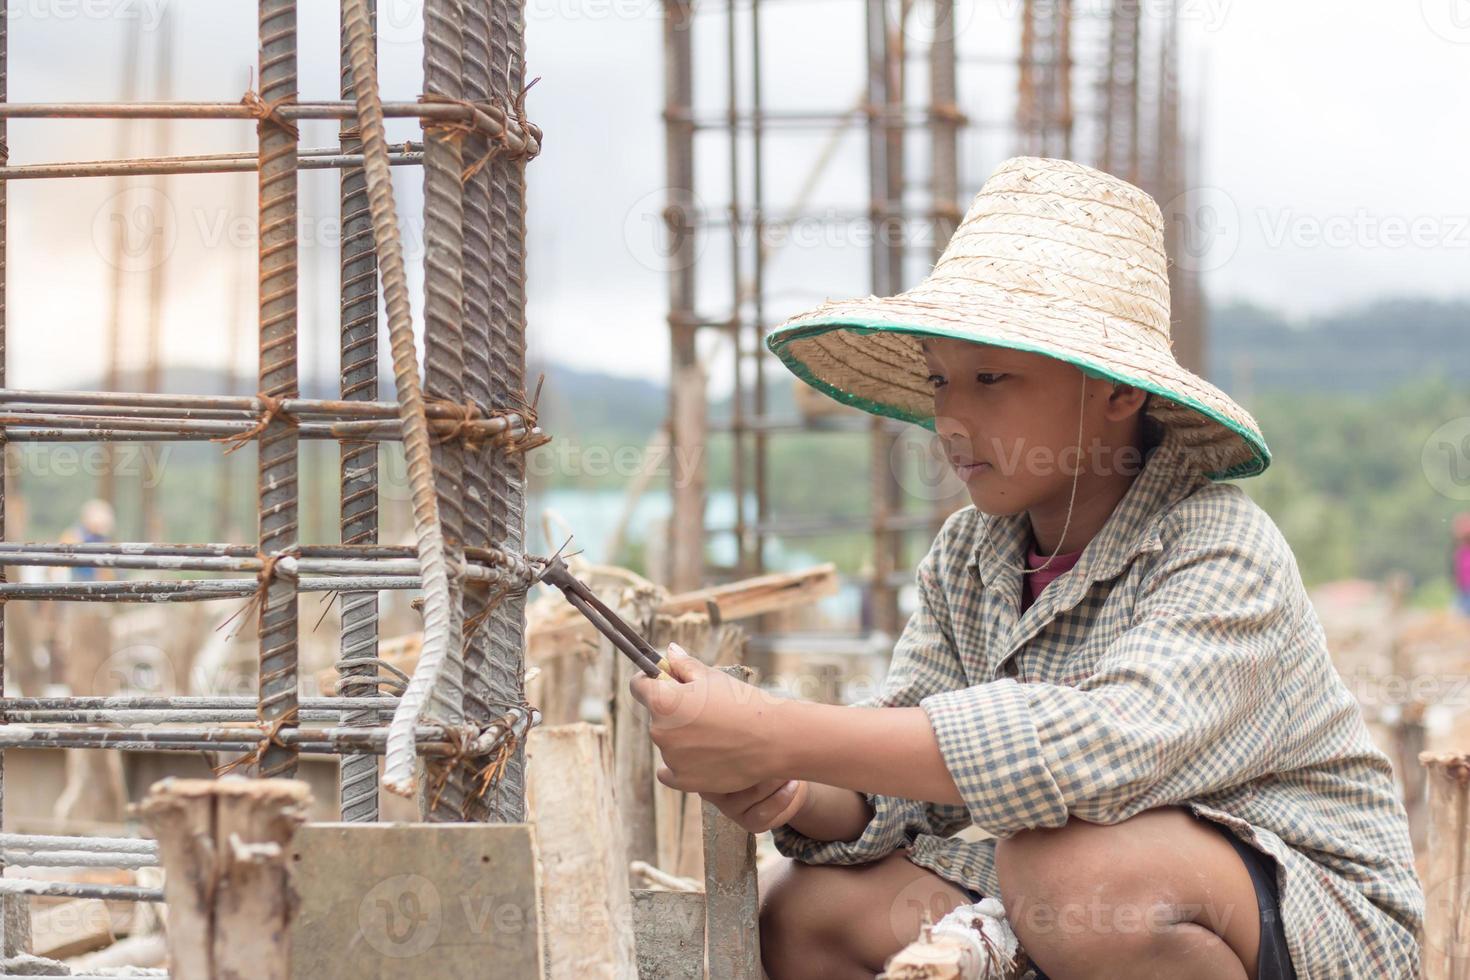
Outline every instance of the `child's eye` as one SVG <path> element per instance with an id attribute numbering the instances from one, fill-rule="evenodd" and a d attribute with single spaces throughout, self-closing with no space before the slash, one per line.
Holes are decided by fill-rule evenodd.
<path id="1" fill-rule="evenodd" d="M 992 372 L 979 372 L 976 376 L 977 382 L 983 385 L 991 385 L 1008 376 L 1004 373 Z"/>
<path id="2" fill-rule="evenodd" d="M 936 388 L 940 387 L 945 383 L 943 376 L 936 374 L 932 374 L 928 376 L 928 380 L 931 385 Z"/>

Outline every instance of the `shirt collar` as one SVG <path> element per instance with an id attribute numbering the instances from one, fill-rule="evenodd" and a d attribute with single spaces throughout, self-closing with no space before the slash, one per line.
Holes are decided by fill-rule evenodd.
<path id="1" fill-rule="evenodd" d="M 1170 505 L 1208 481 L 1181 446 L 1175 429 L 1167 428 L 1160 443 L 1147 452 L 1145 464 L 1098 534 L 1087 544 L 1077 564 L 1057 582 L 1067 581 L 1083 585 L 1117 576 L 1140 552 L 1158 549 L 1161 522 Z M 987 587 L 1019 589 L 1020 572 L 1031 537 L 1029 517 L 1024 512 L 1013 515 L 984 515 L 969 565 Z"/>

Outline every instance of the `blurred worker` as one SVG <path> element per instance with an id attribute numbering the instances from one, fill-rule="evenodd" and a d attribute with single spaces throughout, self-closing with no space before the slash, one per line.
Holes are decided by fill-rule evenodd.
<path id="1" fill-rule="evenodd" d="M 1462 614 L 1470 616 L 1470 511 L 1456 516 L 1452 525 L 1454 540 L 1452 552 L 1451 575 L 1455 590 L 1455 606 Z"/>
<path id="2" fill-rule="evenodd" d="M 61 534 L 61 542 L 68 544 L 105 542 L 111 539 L 115 528 L 115 516 L 113 508 L 107 501 L 94 498 L 85 502 L 81 509 L 78 522 Z M 112 578 L 111 574 L 100 574 L 98 569 L 87 567 L 72 567 L 70 571 L 70 579 L 74 581 L 94 581 L 100 578 Z"/>

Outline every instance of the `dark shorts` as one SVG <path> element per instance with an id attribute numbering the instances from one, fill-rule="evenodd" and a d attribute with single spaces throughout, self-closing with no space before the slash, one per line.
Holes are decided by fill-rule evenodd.
<path id="1" fill-rule="evenodd" d="M 1233 847 L 1244 863 L 1253 884 L 1260 914 L 1260 939 L 1257 966 L 1258 980 L 1297 980 L 1288 952 L 1280 910 L 1276 876 L 1277 865 L 1275 859 L 1240 840 L 1227 826 L 1202 818 L 1196 818 L 1220 833 Z M 1031 975 L 1037 980 L 1049 980 L 1038 967 Z M 983 896 L 971 889 L 966 889 L 977 903 Z"/>

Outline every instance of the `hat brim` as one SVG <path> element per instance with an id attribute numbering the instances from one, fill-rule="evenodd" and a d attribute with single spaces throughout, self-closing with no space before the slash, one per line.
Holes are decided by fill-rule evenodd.
<path id="1" fill-rule="evenodd" d="M 1070 363 L 1088 374 L 1151 392 L 1149 414 L 1176 431 L 1182 445 L 1199 460 L 1201 472 L 1218 481 L 1258 475 L 1269 466 L 1271 455 L 1257 424 L 1246 410 L 1213 385 L 1179 365 L 1168 351 L 1157 355 L 1136 346 L 1097 352 L 1047 342 L 1043 311 L 1033 309 L 1027 337 L 1006 328 L 1005 322 L 1014 323 L 1015 310 L 1006 310 L 1004 322 L 993 322 L 969 309 L 963 319 L 947 323 L 916 316 L 897 319 L 889 309 L 874 306 L 896 298 L 828 304 L 821 315 L 804 316 L 776 328 L 766 337 L 766 346 L 799 378 L 836 400 L 869 412 L 934 429 L 933 393 L 919 343 L 923 336 L 944 337 L 1045 355 Z"/>

